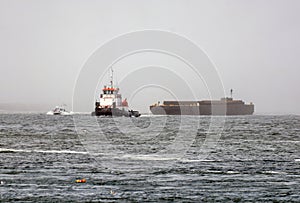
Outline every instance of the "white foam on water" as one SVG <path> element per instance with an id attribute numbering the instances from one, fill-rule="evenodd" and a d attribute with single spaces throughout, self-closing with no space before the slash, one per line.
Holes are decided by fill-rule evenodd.
<path id="1" fill-rule="evenodd" d="M 34 150 L 34 152 L 47 153 L 55 153 L 70 154 L 88 154 L 88 152 L 81 151 L 77 151 L 61 150 L 46 150 L 48 151 L 40 150 Z"/>
<path id="2" fill-rule="evenodd" d="M 66 154 L 88 154 L 88 152 L 81 151 L 77 151 L 61 150 L 34 150 L 18 149 L 1 148 L 0 147 L 0 152 L 18 152 L 33 153 L 33 152 L 38 153 L 49 153 Z"/>
<path id="3" fill-rule="evenodd" d="M 276 143 L 299 143 L 300 141 L 296 140 L 259 140 L 261 139 L 254 140 L 247 139 L 243 140 L 239 140 L 239 141 L 244 142 L 261 142 Z"/>
<path id="4" fill-rule="evenodd" d="M 125 158 L 139 160 L 147 160 L 156 161 L 173 160 L 179 160 L 179 158 L 175 157 L 166 157 L 155 155 L 132 155 L 126 154 L 128 155 L 124 155 L 120 157 L 117 158 Z"/>
<path id="5" fill-rule="evenodd" d="M 230 174 L 239 174 L 239 172 L 237 171 L 228 171 L 225 173 Z"/>
<path id="6" fill-rule="evenodd" d="M 219 174 L 224 172 L 223 171 L 213 170 L 208 170 L 204 172 L 209 173 Z"/>
<path id="7" fill-rule="evenodd" d="M 190 163 L 195 162 L 216 162 L 216 160 L 202 159 L 188 160 L 190 159 L 180 159 L 181 162 L 192 162 Z"/>
<path id="8" fill-rule="evenodd" d="M 264 174 L 285 174 L 285 172 L 273 171 L 263 171 Z"/>
<path id="9" fill-rule="evenodd" d="M 295 162 L 300 162 L 300 159 L 295 159 Z"/>
<path id="10" fill-rule="evenodd" d="M 160 115 L 146 114 L 141 114 L 140 118 L 141 117 L 165 117 L 168 115 Z"/>
<path id="11" fill-rule="evenodd" d="M 113 158 L 122 159 L 126 159 L 141 160 L 158 161 L 166 161 L 170 160 L 171 161 L 173 160 L 183 162 L 216 162 L 216 160 L 200 159 L 196 159 L 192 160 L 188 159 L 182 159 L 178 157 L 174 156 L 173 157 L 171 156 L 152 155 L 134 155 L 126 154 L 128 155 L 123 155 L 119 157 L 115 157 Z"/>
<path id="12" fill-rule="evenodd" d="M 70 111 L 72 112 L 63 112 L 59 115 L 61 116 L 72 115 L 74 115 L 74 112 Z M 53 112 L 54 111 L 50 111 L 45 114 L 47 115 L 55 115 Z M 58 115 L 56 115 L 56 116 L 57 116 Z"/>

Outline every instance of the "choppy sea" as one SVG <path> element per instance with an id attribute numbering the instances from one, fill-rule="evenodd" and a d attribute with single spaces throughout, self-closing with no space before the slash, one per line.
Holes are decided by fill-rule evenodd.
<path id="1" fill-rule="evenodd" d="M 291 115 L 281 116 L 237 116 L 227 117 L 191 116 L 143 116 L 139 118 L 110 118 L 102 117 L 98 118 L 87 115 L 57 116 L 30 113 L 32 114 L 0 114 L 0 202 L 300 202 L 300 116 Z M 84 179 L 87 181 L 80 183 L 76 182 Z"/>

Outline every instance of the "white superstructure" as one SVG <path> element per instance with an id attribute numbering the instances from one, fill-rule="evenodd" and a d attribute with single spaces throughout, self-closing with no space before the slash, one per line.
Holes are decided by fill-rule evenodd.
<path id="1" fill-rule="evenodd" d="M 111 86 L 112 87 L 103 86 L 105 87 L 101 90 L 103 91 L 100 95 L 100 107 L 103 108 L 112 108 L 121 107 L 122 105 L 122 98 L 121 94 L 117 93 L 119 92 L 119 88 L 115 88 Z"/>

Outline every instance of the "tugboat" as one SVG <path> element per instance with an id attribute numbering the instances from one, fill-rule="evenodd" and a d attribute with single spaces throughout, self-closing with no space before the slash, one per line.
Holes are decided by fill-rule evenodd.
<path id="1" fill-rule="evenodd" d="M 92 116 L 117 116 L 134 117 L 138 117 L 141 115 L 139 111 L 129 110 L 128 105 L 127 99 L 122 100 L 122 96 L 119 92 L 119 88 L 118 87 L 114 87 L 113 82 L 113 70 L 111 67 L 111 76 L 110 85 L 107 86 L 105 85 L 100 96 L 100 101 L 96 101 L 95 104 L 95 110 L 96 111 L 92 112 Z"/>

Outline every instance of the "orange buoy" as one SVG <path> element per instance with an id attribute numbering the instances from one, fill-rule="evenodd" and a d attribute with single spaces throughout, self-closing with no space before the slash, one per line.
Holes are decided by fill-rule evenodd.
<path id="1" fill-rule="evenodd" d="M 86 179 L 76 179 L 76 181 L 74 182 L 79 183 L 86 183 Z"/>

